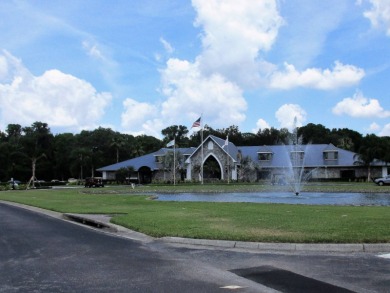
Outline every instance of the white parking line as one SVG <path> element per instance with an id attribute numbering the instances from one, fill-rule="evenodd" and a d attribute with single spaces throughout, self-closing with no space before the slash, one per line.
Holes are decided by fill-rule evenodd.
<path id="1" fill-rule="evenodd" d="M 383 255 L 378 255 L 378 257 L 390 259 L 390 254 L 381 254 Z"/>

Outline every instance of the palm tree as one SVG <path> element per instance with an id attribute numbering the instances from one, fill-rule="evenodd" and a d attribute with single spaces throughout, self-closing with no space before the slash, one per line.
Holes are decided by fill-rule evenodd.
<path id="1" fill-rule="evenodd" d="M 35 189 L 36 173 L 36 165 L 39 160 L 43 158 L 47 158 L 46 151 L 51 149 L 51 140 L 52 136 L 48 127 L 48 124 L 39 122 L 34 122 L 31 127 L 24 127 L 22 131 L 26 134 L 23 137 L 22 142 L 26 156 L 30 158 L 31 162 L 32 172 L 32 176 L 27 185 L 27 189 L 31 186 Z"/>
<path id="2" fill-rule="evenodd" d="M 133 158 L 134 157 L 138 157 L 141 156 L 145 154 L 145 151 L 143 146 L 141 142 L 137 141 L 136 140 L 133 146 L 132 153 Z"/>
<path id="3" fill-rule="evenodd" d="M 371 177 L 371 165 L 374 160 L 374 159 L 381 158 L 384 150 L 381 141 L 376 135 L 372 134 L 368 135 L 366 135 L 360 148 L 359 147 L 359 152 L 354 157 L 355 160 L 356 158 L 355 164 L 357 165 L 366 166 L 368 170 L 367 175 L 367 181 L 369 181 Z"/>
<path id="4" fill-rule="evenodd" d="M 121 137 L 113 137 L 110 146 L 111 147 L 115 148 L 116 152 L 116 163 L 120 162 L 119 161 L 119 152 L 120 148 L 124 147 L 125 145 L 125 140 Z"/>

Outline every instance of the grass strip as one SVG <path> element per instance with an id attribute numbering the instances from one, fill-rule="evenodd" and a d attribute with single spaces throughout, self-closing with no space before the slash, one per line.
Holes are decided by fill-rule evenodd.
<path id="1" fill-rule="evenodd" d="M 22 203 L 64 213 L 107 214 L 113 215 L 112 222 L 155 237 L 171 236 L 208 239 L 267 242 L 322 243 L 390 243 L 390 207 L 383 207 L 304 205 L 244 203 L 188 202 L 166 202 L 150 200 L 148 196 L 135 195 L 126 193 L 119 188 L 88 189 L 10 191 L 0 192 L 0 199 Z"/>

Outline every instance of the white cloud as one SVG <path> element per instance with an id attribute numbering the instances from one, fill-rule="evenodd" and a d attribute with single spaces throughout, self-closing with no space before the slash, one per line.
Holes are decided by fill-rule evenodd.
<path id="1" fill-rule="evenodd" d="M 123 103 L 124 111 L 121 116 L 121 125 L 126 131 L 135 135 L 144 134 L 152 135 L 158 137 L 160 136 L 160 132 L 163 127 L 162 121 L 158 117 L 159 112 L 159 108 L 155 105 L 149 103 L 139 102 L 131 98 L 127 98 Z"/>
<path id="2" fill-rule="evenodd" d="M 112 97 L 109 93 L 98 93 L 92 85 L 85 81 L 68 74 L 63 73 L 58 70 L 49 70 L 40 76 L 34 76 L 24 66 L 22 62 L 11 55 L 10 53 L 3 51 L 1 59 L 5 60 L 7 70 L 4 70 L 4 62 L 2 62 L 0 72 L 5 72 L 4 78 L 0 82 L 0 100 L 1 122 L 4 124 L 16 123 L 26 125 L 39 121 L 45 122 L 54 127 L 62 127 L 71 130 L 77 130 L 94 127 L 104 114 L 105 109 L 110 102 Z"/>
<path id="3" fill-rule="evenodd" d="M 146 125 L 149 125 L 148 131 L 156 132 L 153 121 L 158 118 L 165 125 L 189 123 L 203 112 L 204 122 L 214 127 L 226 127 L 226 123 L 240 125 L 246 118 L 247 103 L 244 97 L 244 90 L 248 88 L 257 88 L 268 83 L 271 88 L 289 89 L 297 87 L 302 87 L 328 90 L 355 85 L 365 76 L 364 70 L 352 65 L 346 65 L 336 61 L 332 69 L 311 68 L 301 71 L 287 63 L 284 70 L 278 71 L 276 66 L 264 60 L 262 55 L 271 49 L 277 38 L 280 27 L 285 23 L 279 12 L 278 1 L 274 0 L 245 0 L 241 1 L 231 0 L 191 0 L 197 16 L 194 24 L 202 29 L 200 37 L 202 44 L 202 51 L 195 57 L 193 61 L 170 58 L 166 63 L 166 67 L 160 70 L 161 78 L 160 92 L 166 99 L 159 104 L 148 104 L 149 107 L 156 107 L 159 114 L 139 118 L 137 131 L 146 131 Z M 297 105 L 286 105 L 278 110 L 276 115 L 282 127 L 291 127 L 296 116 L 300 125 L 306 118 L 306 112 Z M 163 38 L 159 39 L 168 53 L 173 51 L 172 45 Z M 122 120 L 122 127 L 130 128 L 130 124 Z M 160 54 L 156 54 L 155 59 L 159 61 L 164 59 Z M 265 126 L 267 122 L 259 120 L 260 125 Z"/>
<path id="4" fill-rule="evenodd" d="M 390 122 L 388 125 L 387 123 L 379 133 L 380 136 L 390 136 Z"/>
<path id="5" fill-rule="evenodd" d="M 340 102 L 336 104 L 336 105 L 332 110 L 333 113 L 337 115 L 345 115 L 357 118 L 367 118 L 371 117 L 380 118 L 385 118 L 390 117 L 390 112 L 383 109 L 380 105 L 378 99 L 369 99 L 363 96 L 362 92 L 356 92 L 352 98 L 348 97 L 344 99 Z"/>
<path id="6" fill-rule="evenodd" d="M 192 4 L 197 14 L 195 25 L 204 28 L 201 36 L 203 51 L 196 57 L 194 62 L 172 58 L 167 61 L 166 68 L 160 71 L 162 83 L 161 92 L 167 99 L 162 103 L 161 108 L 162 119 L 168 123 L 178 124 L 178 121 L 188 121 L 194 119 L 202 113 L 206 123 L 215 127 L 224 127 L 228 124 L 239 124 L 244 121 L 247 104 L 243 94 L 243 86 L 252 86 L 258 82 L 262 65 L 267 72 L 272 65 L 258 58 L 259 51 L 268 51 L 276 39 L 279 27 L 282 25 L 283 21 L 279 14 L 277 5 L 275 0 L 256 1 L 250 0 L 237 1 L 233 0 L 212 0 L 208 1 L 198 0 L 193 0 Z M 170 44 L 163 39 L 160 39 L 166 49 L 170 51 Z"/>
<path id="7" fill-rule="evenodd" d="M 369 131 L 375 132 L 379 130 L 380 129 L 380 125 L 376 124 L 378 123 L 372 122 L 374 123 L 371 123 L 369 127 Z"/>
<path id="8" fill-rule="evenodd" d="M 198 58 L 201 71 L 207 74 L 217 72 L 225 76 L 241 85 L 254 85 L 258 80 L 258 73 L 263 62 L 257 62 L 259 51 L 268 51 L 276 39 L 279 27 L 284 23 L 279 13 L 276 1 L 272 0 L 264 0 L 260 1 L 248 0 L 237 1 L 235 0 L 193 0 L 192 3 L 197 13 L 195 25 L 203 28 L 202 40 L 203 52 Z"/>
<path id="9" fill-rule="evenodd" d="M 161 137 L 161 130 L 165 128 L 166 126 L 161 119 L 150 119 L 152 120 L 148 120 L 143 123 L 142 128 L 141 134 L 145 134 L 154 136 L 155 137 Z"/>
<path id="10" fill-rule="evenodd" d="M 384 29 L 386 32 L 387 36 L 390 36 L 390 1 L 386 0 L 369 0 L 372 6 L 370 10 L 364 12 L 364 16 L 369 19 L 371 23 L 374 28 Z"/>
<path id="11" fill-rule="evenodd" d="M 290 130 L 291 130 L 295 127 L 299 127 L 303 125 L 306 120 L 306 115 L 307 117 L 306 111 L 298 105 L 296 104 L 286 104 L 282 106 L 276 111 L 275 116 L 279 122 L 281 128 L 286 128 Z"/>
<path id="12" fill-rule="evenodd" d="M 8 63 L 5 57 L 0 55 L 0 81 L 4 79 L 5 78 L 6 78 L 8 71 Z"/>
<path id="13" fill-rule="evenodd" d="M 183 113 L 187 113 L 188 117 L 192 119 L 202 113 L 208 119 L 207 123 L 216 127 L 226 126 L 227 122 L 229 125 L 241 123 L 245 118 L 244 110 L 246 112 L 247 105 L 245 100 L 242 95 L 242 91 L 238 86 L 233 83 L 228 81 L 218 74 L 214 74 L 206 78 L 199 70 L 198 64 L 176 59 L 170 59 L 167 63 L 167 68 L 162 73 L 162 78 L 163 82 L 162 91 L 168 98 L 162 105 L 162 116 L 167 119 L 176 119 L 183 116 Z"/>
<path id="14" fill-rule="evenodd" d="M 292 65 L 285 63 L 285 71 L 276 71 L 271 75 L 270 84 L 271 88 L 283 89 L 287 90 L 296 87 L 304 87 L 327 90 L 350 86 L 357 84 L 363 78 L 365 74 L 364 70 L 352 65 L 345 65 L 337 61 L 336 60 L 334 68 L 322 70 L 318 68 L 310 68 L 300 72 Z"/>
<path id="15" fill-rule="evenodd" d="M 122 127 L 127 131 L 134 133 L 143 133 L 156 136 L 160 136 L 160 130 L 169 125 L 190 125 L 199 115 L 203 114 L 204 123 L 217 127 L 225 127 L 226 123 L 233 124 L 238 124 L 245 120 L 246 102 L 242 95 L 242 90 L 235 84 L 226 80 L 223 76 L 216 74 L 206 77 L 201 73 L 197 62 L 193 63 L 188 61 L 171 58 L 167 62 L 167 67 L 161 71 L 161 77 L 162 83 L 160 91 L 167 99 L 160 104 L 144 103 L 138 102 L 133 99 L 126 99 L 123 105 L 125 110 L 122 115 Z"/>
<path id="16" fill-rule="evenodd" d="M 174 49 L 170 43 L 164 39 L 165 38 L 160 37 L 160 41 L 163 46 L 165 50 L 168 54 L 172 54 L 174 51 Z"/>
<path id="17" fill-rule="evenodd" d="M 96 44 L 91 44 L 87 41 L 83 41 L 82 44 L 82 45 L 84 49 L 87 53 L 90 56 L 94 58 L 99 59 L 104 61 L 106 59 L 103 55 L 101 51 L 102 50 L 99 50 Z"/>
<path id="18" fill-rule="evenodd" d="M 258 131 L 259 130 L 270 129 L 271 127 L 265 120 L 260 118 L 260 120 L 259 118 L 256 124 L 256 128 L 252 130 L 253 133 L 257 133 Z"/>

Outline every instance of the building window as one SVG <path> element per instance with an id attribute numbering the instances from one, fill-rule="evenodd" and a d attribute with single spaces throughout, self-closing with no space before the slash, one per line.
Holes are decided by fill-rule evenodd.
<path id="1" fill-rule="evenodd" d="M 213 150 L 213 145 L 214 145 L 212 141 L 209 141 L 208 146 L 208 150 Z"/>
<path id="2" fill-rule="evenodd" d="M 272 158 L 272 153 L 258 153 L 258 159 L 261 161 L 270 161 Z"/>
<path id="3" fill-rule="evenodd" d="M 164 156 L 155 156 L 155 162 L 160 163 L 162 163 L 164 159 Z"/>
<path id="4" fill-rule="evenodd" d="M 304 159 L 304 152 L 302 151 L 292 151 L 290 154 L 290 158 L 292 162 L 302 160 Z"/>
<path id="5" fill-rule="evenodd" d="M 333 151 L 331 152 L 324 152 L 323 154 L 324 160 L 338 160 L 338 153 L 337 151 Z"/>

